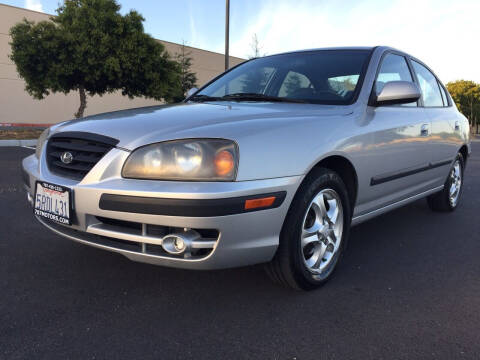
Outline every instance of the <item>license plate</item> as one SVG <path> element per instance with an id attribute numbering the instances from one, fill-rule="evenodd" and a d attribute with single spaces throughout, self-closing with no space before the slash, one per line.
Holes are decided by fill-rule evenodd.
<path id="1" fill-rule="evenodd" d="M 71 190 L 65 187 L 44 182 L 37 182 L 34 200 L 34 211 L 35 215 L 39 216 L 64 224 L 71 225 L 71 215 L 72 211 L 71 200 Z"/>

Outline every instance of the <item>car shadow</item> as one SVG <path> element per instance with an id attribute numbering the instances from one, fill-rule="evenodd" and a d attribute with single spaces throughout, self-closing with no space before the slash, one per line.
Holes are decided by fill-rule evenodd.
<path id="1" fill-rule="evenodd" d="M 134 290 L 155 297 L 168 293 L 174 297 L 206 299 L 220 290 L 229 296 L 242 296 L 247 292 L 251 297 L 262 293 L 292 295 L 296 292 L 272 283 L 265 273 L 262 265 L 241 268 L 206 271 L 194 271 L 170 268 L 133 262 L 121 255 L 79 244 L 52 234 L 38 224 L 35 235 L 40 234 L 39 242 L 47 242 L 48 252 L 42 256 L 41 269 L 31 269 L 48 278 L 54 278 L 61 274 L 66 286 L 96 292 L 108 292 L 112 295 Z M 430 234 L 429 226 L 435 226 L 437 214 L 431 213 L 423 199 L 352 228 L 347 250 L 337 270 L 336 276 L 323 289 L 356 288 L 373 272 L 383 273 L 388 272 L 395 278 L 395 271 L 401 271 L 404 276 L 406 268 L 392 268 L 392 263 L 412 262 L 416 259 L 411 254 L 418 250 L 419 241 Z M 420 256 L 416 260 L 420 263 L 424 261 Z M 45 262 L 55 265 L 49 267 Z"/>

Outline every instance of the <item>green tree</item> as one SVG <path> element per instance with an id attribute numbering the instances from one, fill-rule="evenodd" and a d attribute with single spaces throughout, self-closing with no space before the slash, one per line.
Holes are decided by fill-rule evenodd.
<path id="1" fill-rule="evenodd" d="M 476 134 L 480 134 L 479 130 L 480 126 L 480 102 L 477 102 L 474 106 L 473 110 L 474 116 L 473 120 L 472 121 L 472 125 L 475 124 L 476 124 Z"/>
<path id="2" fill-rule="evenodd" d="M 87 95 L 94 96 L 121 90 L 122 94 L 130 97 L 143 96 L 160 100 L 171 101 L 178 92 L 179 74 L 178 64 L 170 58 L 163 45 L 144 32 L 143 24 L 144 18 L 134 10 L 123 16 L 119 13 L 120 7 L 115 0 L 67 0 L 57 10 L 58 16 L 35 24 L 26 20 L 13 26 L 10 31 L 12 52 L 11 57 L 17 67 L 18 74 L 26 81 L 26 91 L 35 98 L 42 99 L 50 93 L 79 91 L 80 105 L 74 116 L 82 118 L 87 104 Z"/>
<path id="3" fill-rule="evenodd" d="M 179 65 L 180 75 L 180 84 L 179 93 L 175 96 L 174 100 L 178 102 L 184 99 L 187 91 L 197 86 L 196 84 L 197 80 L 196 74 L 191 71 L 192 62 L 191 51 L 187 50 L 183 42 L 181 47 L 180 52 L 175 55 L 175 59 Z"/>
<path id="4" fill-rule="evenodd" d="M 453 82 L 450 82 L 446 85 L 449 92 L 456 104 L 459 110 L 468 118 L 471 125 L 473 126 L 477 123 L 477 134 L 478 132 L 478 125 L 480 121 L 480 85 L 472 81 L 462 80 L 458 80 Z"/>

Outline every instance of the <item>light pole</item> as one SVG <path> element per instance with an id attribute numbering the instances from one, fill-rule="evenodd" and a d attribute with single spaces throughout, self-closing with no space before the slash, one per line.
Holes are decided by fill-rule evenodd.
<path id="1" fill-rule="evenodd" d="M 229 66 L 229 27 L 230 7 L 230 0 L 226 0 L 226 10 L 225 29 L 225 71 L 228 70 Z"/>

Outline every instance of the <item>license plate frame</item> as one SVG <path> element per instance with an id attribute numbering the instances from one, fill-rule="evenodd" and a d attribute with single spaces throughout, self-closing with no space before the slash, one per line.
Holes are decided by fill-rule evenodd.
<path id="1" fill-rule="evenodd" d="M 71 225 L 74 211 L 73 202 L 72 189 L 65 186 L 55 184 L 43 181 L 36 181 L 35 186 L 33 210 L 35 215 L 66 225 Z"/>

